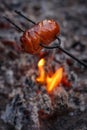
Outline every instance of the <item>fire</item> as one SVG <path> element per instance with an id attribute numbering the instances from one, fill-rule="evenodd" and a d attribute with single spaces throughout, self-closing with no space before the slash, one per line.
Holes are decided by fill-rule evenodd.
<path id="1" fill-rule="evenodd" d="M 60 68 L 50 77 L 47 75 L 47 91 L 50 92 L 57 86 L 61 83 L 62 78 L 63 74 L 62 76 L 63 72 L 63 68 L 62 67 Z"/>
<path id="2" fill-rule="evenodd" d="M 63 68 L 61 67 L 57 70 L 56 71 L 52 76 L 49 76 L 49 74 L 47 74 L 44 68 L 45 62 L 46 61 L 42 58 L 38 63 L 39 75 L 36 79 L 37 82 L 44 84 L 46 84 L 46 88 L 48 92 L 50 92 L 61 83 L 63 76 Z"/>
<path id="3" fill-rule="evenodd" d="M 39 74 L 39 78 L 38 76 L 36 80 L 41 83 L 44 83 L 45 79 L 45 69 L 44 71 L 45 60 L 42 58 L 38 63 L 38 67 L 40 75 Z"/>

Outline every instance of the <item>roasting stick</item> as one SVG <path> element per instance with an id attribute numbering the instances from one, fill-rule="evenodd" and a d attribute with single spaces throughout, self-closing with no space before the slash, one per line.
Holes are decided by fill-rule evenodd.
<path id="1" fill-rule="evenodd" d="M 57 46 L 52 46 L 54 47 L 50 46 L 52 47 L 46 46 L 43 44 L 39 44 L 43 47 L 49 49 L 53 49 L 58 48 L 69 56 L 71 57 L 78 62 L 84 66 L 87 67 L 87 65 L 83 62 L 78 59 L 70 53 L 61 47 L 60 46 L 61 42 L 60 38 L 56 36 L 56 38 L 59 42 L 59 45 Z M 37 23 L 32 20 L 28 18 L 19 11 L 15 10 L 15 12 L 19 15 L 23 17 L 30 22 L 34 24 L 35 24 Z"/>
<path id="2" fill-rule="evenodd" d="M 37 23 L 32 20 L 28 18 L 19 11 L 15 10 L 15 14 L 16 13 L 21 16 L 25 18 L 27 20 L 33 24 L 35 24 Z"/>
<path id="3" fill-rule="evenodd" d="M 28 18 L 19 11 L 15 10 L 15 14 L 16 13 L 21 16 L 23 17 L 30 22 L 35 25 L 36 24 L 38 24 L 32 20 Z M 57 38 L 59 42 L 59 46 L 61 43 L 61 39 L 60 41 L 59 37 L 56 36 L 56 40 Z M 41 43 L 40 45 L 42 45 Z M 50 48 L 49 47 L 49 49 L 50 49 Z"/>
<path id="4" fill-rule="evenodd" d="M 18 26 L 11 20 L 5 16 L 3 17 L 9 22 L 16 27 L 16 29 L 20 31 L 20 32 L 24 32 L 25 31 Z"/>
<path id="5" fill-rule="evenodd" d="M 83 62 L 78 59 L 70 53 L 64 49 L 60 46 L 56 45 L 58 46 L 52 46 L 54 47 L 50 46 L 49 47 L 44 45 L 45 44 L 41 44 L 42 47 L 49 49 L 53 49 L 58 48 L 66 54 L 71 57 L 78 62 L 84 66 L 87 67 L 87 65 Z"/>
<path id="6" fill-rule="evenodd" d="M 58 48 L 59 49 L 66 54 L 78 62 L 82 65 L 87 68 L 87 64 L 85 64 L 85 63 L 74 56 L 66 50 L 64 49 L 60 46 L 61 42 L 60 38 L 57 36 L 56 37 L 56 38 L 58 41 L 59 42 L 57 46 L 47 46 L 41 43 L 40 42 L 40 46 L 41 46 L 48 49 L 53 49 Z M 28 18 L 19 11 L 15 10 L 15 12 L 19 15 L 23 17 L 30 22 L 34 24 L 37 24 L 35 22 Z M 13 22 L 13 21 L 6 17 L 4 17 L 7 21 L 14 25 L 19 31 L 24 32 L 24 30 L 22 29 Z"/>

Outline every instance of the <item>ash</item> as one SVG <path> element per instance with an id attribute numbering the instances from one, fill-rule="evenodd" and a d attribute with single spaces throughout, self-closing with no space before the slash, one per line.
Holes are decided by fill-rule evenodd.
<path id="1" fill-rule="evenodd" d="M 36 85 L 31 79 L 31 78 L 27 79 L 26 78 L 25 83 L 23 89 L 21 93 L 22 94 L 18 94 L 14 96 L 11 102 L 7 105 L 5 113 L 2 115 L 2 119 L 7 123 L 11 124 L 11 125 L 15 126 L 16 129 L 21 130 L 23 126 L 29 126 L 29 129 L 38 129 L 40 128 L 39 117 L 39 111 L 44 111 L 45 114 L 50 114 L 51 110 L 50 111 L 51 105 L 51 100 L 49 96 L 46 91 L 44 86 L 43 85 L 41 89 L 41 87 Z"/>
<path id="2" fill-rule="evenodd" d="M 46 90 L 45 86 L 39 85 L 35 83 L 33 76 L 25 78 L 25 83 L 23 80 L 23 87 L 21 91 L 21 93 L 15 95 L 10 103 L 7 105 L 6 110 L 2 116 L 3 121 L 10 124 L 16 128 L 17 130 L 21 130 L 23 127 L 27 126 L 28 129 L 35 129 L 39 130 L 41 128 L 40 119 L 41 118 L 47 118 L 54 115 L 57 112 L 62 112 L 62 110 L 64 110 L 68 103 L 68 96 L 65 90 L 61 87 L 56 88 L 52 94 L 48 94 Z"/>

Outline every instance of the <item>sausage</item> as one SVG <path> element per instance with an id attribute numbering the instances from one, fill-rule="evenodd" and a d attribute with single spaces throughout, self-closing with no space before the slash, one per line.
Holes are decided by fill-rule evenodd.
<path id="1" fill-rule="evenodd" d="M 43 43 L 44 45 L 48 45 L 53 41 L 56 39 L 56 35 L 59 35 L 60 33 L 60 28 L 58 24 L 59 23 L 57 23 L 53 20 L 44 20 L 40 22 L 39 22 L 36 24 L 31 28 L 25 31 L 21 37 L 20 36 L 21 46 L 24 52 L 32 54 L 38 54 L 43 47 L 39 45 L 41 44 L 39 43 Z"/>

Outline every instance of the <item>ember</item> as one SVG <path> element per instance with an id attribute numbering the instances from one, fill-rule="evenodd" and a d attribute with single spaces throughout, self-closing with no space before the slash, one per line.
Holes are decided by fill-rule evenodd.
<path id="1" fill-rule="evenodd" d="M 60 84 L 63 76 L 63 68 L 61 67 L 58 69 L 56 71 L 53 75 L 49 76 L 49 74 L 47 74 L 44 68 L 45 63 L 45 59 L 41 59 L 38 63 L 39 75 L 36 79 L 36 81 L 38 81 L 40 83 L 46 84 L 46 88 L 48 92 L 50 92 L 56 87 Z"/>

